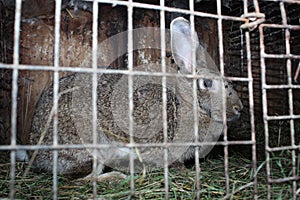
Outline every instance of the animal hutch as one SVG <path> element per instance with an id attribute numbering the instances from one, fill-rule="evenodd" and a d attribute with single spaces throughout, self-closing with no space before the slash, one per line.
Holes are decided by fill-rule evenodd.
<path id="1" fill-rule="evenodd" d="M 110 0 L 81 1 L 77 0 L 40 0 L 0 0 L 0 175 L 0 198 L 51 198 L 55 199 L 68 198 L 121 199 L 135 198 L 144 199 L 272 199 L 300 199 L 300 5 L 299 0 L 194 0 L 187 1 L 131 0 L 126 1 Z M 167 166 L 145 172 L 135 173 L 131 170 L 125 178 L 101 181 L 93 180 L 87 182 L 77 179 L 61 176 L 56 173 L 44 173 L 28 170 L 28 164 L 17 161 L 17 150 L 34 151 L 60 151 L 63 147 L 33 145 L 29 143 L 32 122 L 41 94 L 54 84 L 58 86 L 59 80 L 77 73 L 116 73 L 138 75 L 139 71 L 133 72 L 136 67 L 153 63 L 162 63 L 167 66 L 174 66 L 174 61 L 171 51 L 169 34 L 161 34 L 169 31 L 171 21 L 180 16 L 189 20 L 199 38 L 199 42 L 210 56 L 224 78 L 233 85 L 243 104 L 243 110 L 239 119 L 224 126 L 223 133 L 209 154 L 199 160 L 199 154 L 184 163 L 184 167 Z M 191 148 L 199 147 L 199 143 L 194 143 Z M 136 34 L 133 30 L 147 30 Z M 134 150 L 134 145 L 125 147 Z M 79 148 L 71 145 L 65 148 Z M 49 126 L 55 126 L 55 121 Z M 104 67 L 108 69 L 100 71 Z"/>

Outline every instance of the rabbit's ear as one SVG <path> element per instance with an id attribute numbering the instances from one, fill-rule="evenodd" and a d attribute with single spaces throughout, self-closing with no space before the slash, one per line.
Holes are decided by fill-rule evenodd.
<path id="1" fill-rule="evenodd" d="M 199 46 L 199 41 L 196 31 L 195 33 L 193 38 L 192 39 L 191 31 L 191 27 L 189 21 L 188 21 L 182 17 L 178 17 L 172 21 L 170 26 L 171 34 L 171 46 L 173 57 L 176 63 L 180 68 L 180 72 L 185 73 L 192 73 L 192 68 L 193 64 L 192 61 L 192 54 L 193 52 L 195 53 Z M 195 48 L 194 52 L 192 49 L 192 48 Z"/>

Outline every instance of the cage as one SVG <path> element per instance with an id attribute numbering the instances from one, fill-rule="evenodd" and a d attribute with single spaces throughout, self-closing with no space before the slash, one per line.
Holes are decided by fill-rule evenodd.
<path id="1" fill-rule="evenodd" d="M 145 0 L 131 1 L 97 0 L 91 1 L 13 0 L 0 0 L 0 44 L 1 48 L 0 55 L 0 130 L 1 198 L 50 198 L 57 199 L 66 198 L 121 199 L 220 199 L 298 199 L 300 195 L 300 159 L 299 155 L 300 141 L 300 39 L 300 2 L 296 0 L 241 0 L 151 1 Z M 170 96 L 167 89 L 177 89 L 177 85 L 172 88 L 172 77 L 178 77 L 175 55 L 172 51 L 170 35 L 172 35 L 171 24 L 178 16 L 190 20 L 191 36 L 198 35 L 200 46 L 208 53 L 204 56 L 209 58 L 206 64 L 218 66 L 222 78 L 233 85 L 244 107 L 239 119 L 232 122 L 226 122 L 226 111 L 222 110 L 222 135 L 214 142 L 192 140 L 187 143 L 180 141 L 176 145 L 168 140 L 169 135 L 168 113 Z M 92 120 L 86 124 L 83 114 L 74 122 L 76 129 L 84 132 L 82 127 L 92 134 L 89 142 L 85 144 L 68 142 L 60 143 L 60 126 L 68 121 L 61 121 L 59 98 L 63 95 L 59 89 L 65 86 L 63 80 L 69 80 L 77 74 L 91 74 L 89 81 L 83 84 L 91 90 L 90 97 L 81 94 L 78 100 L 88 99 L 89 107 L 82 106 L 81 114 L 87 109 Z M 121 106 L 116 108 L 119 118 L 128 120 L 124 128 L 133 135 L 118 145 L 97 143 L 97 119 L 98 115 L 97 102 L 104 86 L 102 79 L 97 79 L 97 74 L 127 77 L 115 89 L 129 91 L 118 96 L 117 100 Z M 154 94 L 161 94 L 161 122 L 155 124 L 160 130 L 162 139 L 156 143 L 140 143 L 133 137 L 140 132 L 134 132 L 135 126 L 133 122 L 143 117 L 134 118 L 134 108 L 139 108 L 139 104 L 135 100 L 135 77 L 149 77 L 157 77 L 162 87 L 157 87 Z M 125 148 L 128 155 L 128 169 L 125 174 L 115 173 L 113 177 L 104 176 L 100 179 L 93 175 L 89 180 L 76 177 L 60 175 L 59 161 L 61 152 L 91 150 L 89 166 L 79 166 L 81 172 L 97 170 L 97 160 L 93 153 L 103 148 L 108 155 L 114 148 Z M 47 164 L 51 170 L 47 172 L 33 171 L 30 163 L 17 161 L 27 159 L 23 150 L 31 152 L 53 152 L 53 161 Z M 195 70 L 188 78 L 193 86 L 191 101 L 194 114 L 183 116 L 191 118 L 188 131 L 192 139 L 199 128 L 196 122 L 198 118 L 196 101 L 198 81 L 212 78 L 201 75 L 197 78 Z M 33 124 L 40 120 L 51 130 L 46 133 L 53 135 L 52 144 L 32 144 Z M 141 148 L 162 148 L 157 159 L 162 159 L 162 166 L 145 170 Z M 169 163 L 168 159 L 172 159 L 172 145 L 195 149 L 195 154 L 181 163 Z M 53 102 L 54 114 L 51 121 L 42 120 L 44 113 L 37 115 L 39 104 L 50 87 L 50 96 L 43 101 Z M 207 144 L 215 147 L 206 155 L 201 157 L 201 148 Z M 107 165 L 102 175 L 109 174 L 120 166 Z M 135 160 L 139 160 L 143 170 L 135 169 Z M 152 67 L 153 63 L 163 68 L 142 71 Z M 221 106 L 229 103 L 226 98 L 222 98 Z M 182 122 L 173 116 L 173 125 Z M 185 49 L 185 44 L 181 44 L 180 48 Z M 126 114 L 120 113 L 124 107 Z"/>

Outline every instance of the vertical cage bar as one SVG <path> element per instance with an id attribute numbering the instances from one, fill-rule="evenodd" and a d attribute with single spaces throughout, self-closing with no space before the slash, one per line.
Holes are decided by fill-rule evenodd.
<path id="1" fill-rule="evenodd" d="M 271 199 L 271 186 L 270 179 L 271 181 L 270 174 L 270 164 L 269 139 L 269 135 L 268 122 L 267 117 L 268 119 L 267 108 L 267 100 L 266 81 L 266 74 L 265 55 L 264 36 L 264 31 L 263 26 L 259 26 L 259 30 L 260 50 L 260 54 L 261 72 L 262 98 L 263 118 L 264 127 L 265 135 L 265 144 L 266 164 L 267 184 L 267 199 Z"/>
<path id="2" fill-rule="evenodd" d="M 258 0 L 253 0 L 253 3 L 255 10 L 256 13 L 260 13 L 260 10 Z M 247 6 L 248 6 L 248 4 L 244 5 Z"/>
<path id="3" fill-rule="evenodd" d="M 228 143 L 227 132 L 227 128 L 226 109 L 226 93 L 223 87 L 222 88 L 222 108 L 223 124 L 224 130 L 223 128 L 224 140 L 225 143 L 224 148 L 224 168 L 225 178 L 226 190 L 226 194 L 230 194 L 229 169 L 229 163 L 228 150 L 228 146 L 227 141 Z M 221 0 L 217 0 L 217 12 L 218 18 L 217 22 L 218 30 L 218 36 L 219 56 L 220 68 L 221 76 L 224 77 L 224 55 L 223 38 L 222 19 L 222 14 L 221 7 L 222 5 Z"/>
<path id="4" fill-rule="evenodd" d="M 294 112 L 293 105 L 293 92 L 292 88 L 289 88 L 288 91 L 289 111 L 289 115 L 293 117 Z M 292 87 L 292 71 L 291 60 L 289 57 L 287 60 L 286 66 L 288 78 L 288 85 Z M 286 55 L 290 55 L 291 54 L 290 49 L 290 31 L 289 29 L 285 29 L 285 39 Z M 283 2 L 280 2 L 280 8 L 282 20 L 282 24 L 284 25 L 288 25 L 286 13 L 285 6 Z M 291 146 L 295 147 L 295 137 L 294 120 L 290 118 L 290 126 L 291 142 Z M 296 153 L 294 148 L 292 151 L 292 176 L 296 178 Z M 292 191 L 293 199 L 296 200 L 296 197 L 297 183 L 295 179 L 293 182 L 292 180 Z"/>
<path id="5" fill-rule="evenodd" d="M 14 147 L 16 146 L 17 136 L 17 109 L 18 87 L 18 73 L 17 65 L 19 65 L 19 49 L 20 31 L 21 9 L 22 5 L 22 1 L 20 0 L 16 0 L 15 16 L 14 27 L 14 35 L 13 64 L 12 85 L 12 91 L 11 124 L 11 146 Z M 10 182 L 9 180 L 10 193 L 9 195 L 11 199 L 15 199 L 15 185 L 16 179 L 15 181 L 16 165 L 16 151 L 12 150 L 10 154 L 10 160 L 11 158 L 10 166 L 11 164 L 10 175 Z"/>
<path id="6" fill-rule="evenodd" d="M 93 78 L 92 89 L 92 116 L 93 123 L 92 121 L 93 140 L 93 144 L 96 145 L 98 140 L 97 133 L 97 85 L 98 87 L 97 73 L 96 71 L 98 67 L 97 68 L 98 48 L 98 2 L 94 0 L 93 3 L 93 22 L 92 27 L 93 25 L 92 42 L 92 67 L 94 70 L 92 80 Z M 96 176 L 100 174 L 97 171 L 97 149 L 93 149 L 93 198 L 96 200 L 97 198 L 97 185 Z"/>
<path id="7" fill-rule="evenodd" d="M 58 144 L 58 109 L 59 93 L 58 95 L 59 89 L 59 73 L 58 68 L 59 68 L 60 46 L 60 32 L 61 10 L 61 0 L 56 0 L 55 9 L 55 33 L 54 54 L 54 74 L 53 95 L 53 105 L 54 109 L 53 120 L 53 145 L 55 148 Z M 57 199 L 58 197 L 58 181 L 57 177 L 58 173 L 57 174 L 58 160 L 58 150 L 53 150 L 53 199 Z"/>
<path id="8" fill-rule="evenodd" d="M 250 36 L 249 32 L 246 32 L 245 35 L 246 40 L 247 56 L 247 69 L 249 81 L 248 84 L 249 106 L 250 119 L 251 133 L 251 141 L 253 142 L 252 147 L 252 165 L 253 171 L 255 175 L 253 178 L 254 188 L 254 199 L 258 199 L 258 185 L 256 172 L 257 168 L 257 164 L 256 147 L 256 136 L 255 125 L 254 106 L 254 97 L 253 92 L 254 94 L 253 85 L 252 67 L 251 62 L 251 53 L 250 40 Z"/>
<path id="9" fill-rule="evenodd" d="M 162 113 L 163 125 L 164 145 L 164 175 L 165 195 L 165 200 L 169 199 L 169 179 L 168 172 L 169 174 L 168 163 L 168 149 L 167 145 L 168 141 L 167 118 L 167 92 L 166 75 L 165 77 L 166 69 L 166 40 L 166 36 L 165 29 L 166 31 L 165 20 L 165 12 L 164 8 L 165 4 L 164 5 L 164 0 L 160 0 L 160 25 L 161 49 L 161 56 L 162 74 L 163 72 L 162 81 Z"/>
<path id="10" fill-rule="evenodd" d="M 133 69 L 133 4 L 132 6 L 133 1 L 129 0 L 128 3 L 128 32 L 128 72 L 129 70 L 128 79 L 128 84 L 129 112 L 129 126 L 130 146 L 134 145 L 134 140 L 133 136 L 134 132 L 133 121 L 134 123 L 133 116 L 133 73 L 132 75 Z M 130 180 L 131 198 L 134 198 L 135 193 L 134 176 L 134 148 L 131 147 L 129 156 L 130 162 Z"/>
<path id="11" fill-rule="evenodd" d="M 255 120 L 254 113 L 254 105 L 253 84 L 252 69 L 251 52 L 250 35 L 248 31 L 246 32 L 245 33 L 246 46 L 247 66 L 247 72 L 249 81 L 248 84 L 249 105 L 250 120 L 251 132 L 251 139 L 253 143 L 252 146 L 252 165 L 253 171 L 255 176 L 253 177 L 254 191 L 254 199 L 258 200 L 258 185 L 256 172 L 257 168 L 256 144 Z M 248 14 L 248 0 L 244 0 L 244 14 Z"/>
<path id="12" fill-rule="evenodd" d="M 195 143 L 199 142 L 199 126 L 198 128 L 199 123 L 198 108 L 197 87 L 197 78 L 193 77 L 193 108 L 194 124 L 193 123 L 194 131 Z M 199 200 L 200 198 L 200 167 L 199 158 L 200 160 L 199 151 L 199 146 L 195 146 L 195 173 L 196 171 L 195 178 L 195 190 L 196 199 Z M 195 17 L 192 13 L 193 11 L 194 13 L 194 2 L 193 0 L 189 0 L 189 9 L 191 13 L 190 16 L 191 32 L 191 40 L 192 42 L 196 36 L 195 27 Z M 192 58 L 191 56 L 192 62 L 192 72 L 193 76 L 196 76 L 197 75 L 196 66 L 196 44 L 193 42 L 192 45 Z"/>

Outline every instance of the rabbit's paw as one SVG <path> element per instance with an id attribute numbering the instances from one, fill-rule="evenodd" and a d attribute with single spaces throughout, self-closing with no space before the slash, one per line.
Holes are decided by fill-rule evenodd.
<path id="1" fill-rule="evenodd" d="M 97 182 L 108 182 L 113 180 L 117 180 L 126 179 L 128 176 L 120 172 L 114 171 L 106 173 L 103 174 L 97 175 L 96 174 L 96 178 L 95 176 Z M 80 181 L 84 181 L 88 182 L 89 181 L 93 181 L 94 179 L 94 174 L 90 173 L 92 174 L 90 174 L 83 178 L 77 179 Z"/>

